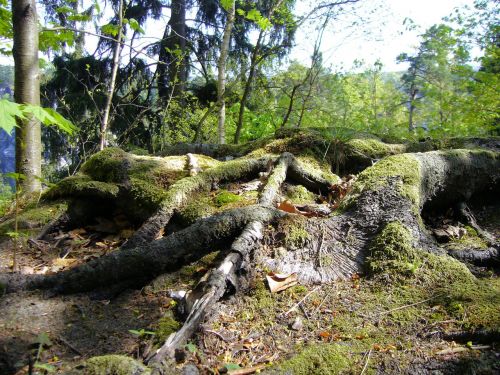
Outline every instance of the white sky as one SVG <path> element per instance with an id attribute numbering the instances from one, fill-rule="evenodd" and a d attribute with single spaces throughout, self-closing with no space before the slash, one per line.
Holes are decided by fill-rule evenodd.
<path id="1" fill-rule="evenodd" d="M 401 64 L 396 64 L 396 56 L 403 52 L 411 52 L 412 48 L 418 45 L 419 41 L 418 35 L 434 24 L 439 23 L 443 17 L 450 15 L 454 8 L 466 5 L 473 6 L 473 0 L 363 0 L 359 7 L 362 20 L 355 28 L 350 26 L 355 21 L 360 22 L 358 18 L 351 15 L 342 16 L 332 22 L 330 27 L 324 34 L 322 46 L 323 57 L 325 65 L 337 68 L 343 67 L 347 69 L 351 68 L 355 60 L 362 60 L 371 65 L 378 59 L 383 63 L 385 71 L 405 70 L 405 66 Z M 313 30 L 303 30 L 296 35 L 297 46 L 290 57 L 308 64 L 307 59 L 310 57 L 316 35 Z M 413 31 L 407 31 L 403 23 L 406 18 L 410 18 L 420 27 Z"/>
<path id="2" fill-rule="evenodd" d="M 403 52 L 411 52 L 412 48 L 418 45 L 418 35 L 434 24 L 440 22 L 442 17 L 449 15 L 454 8 L 466 5 L 472 6 L 474 0 L 362 0 L 353 13 L 349 12 L 331 21 L 329 26 L 324 35 L 322 47 L 324 65 L 335 68 L 347 70 L 351 68 L 355 60 L 361 60 L 368 64 L 373 64 L 378 58 L 382 62 L 385 71 L 405 70 L 405 66 L 401 64 L 396 64 L 396 56 Z M 290 55 L 290 59 L 296 59 L 307 65 L 312 51 L 317 34 L 313 27 L 302 27 L 296 34 L 296 46 Z M 157 21 L 150 27 L 146 29 L 146 36 L 162 37 L 163 25 L 168 21 L 168 17 L 162 17 L 160 28 Z M 297 12 L 306 11 L 308 6 L 318 2 L 313 0 L 297 0 Z M 403 23 L 406 18 L 410 18 L 420 27 L 412 31 L 406 31 Z M 0 57 L 0 64 L 13 64 L 12 58 Z M 95 45 L 91 37 L 86 37 L 88 42 Z M 146 43 L 153 39 L 144 39 Z M 359 22 L 353 26 L 353 22 Z"/>

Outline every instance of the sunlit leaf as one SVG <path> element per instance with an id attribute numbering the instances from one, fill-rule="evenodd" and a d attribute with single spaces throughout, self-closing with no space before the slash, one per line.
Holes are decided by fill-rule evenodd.
<path id="1" fill-rule="evenodd" d="M 21 119 L 25 119 L 23 112 L 18 104 L 1 98 L 0 103 L 0 128 L 9 134 L 11 134 L 12 130 L 17 126 L 16 121 L 16 117 Z"/>

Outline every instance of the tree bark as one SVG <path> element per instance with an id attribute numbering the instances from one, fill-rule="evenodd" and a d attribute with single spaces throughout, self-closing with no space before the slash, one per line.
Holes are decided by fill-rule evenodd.
<path id="1" fill-rule="evenodd" d="M 235 16 L 235 1 L 231 1 L 231 6 L 227 11 L 227 19 L 224 31 L 224 33 L 218 65 L 218 88 L 217 92 L 218 98 L 218 106 L 219 110 L 218 117 L 218 144 L 226 144 L 225 135 L 225 78 L 226 62 L 229 50 L 232 29 Z"/>
<path id="2" fill-rule="evenodd" d="M 121 44 L 122 37 L 123 15 L 123 0 L 120 0 L 119 7 L 119 15 L 118 34 L 113 54 L 112 70 L 111 75 L 111 79 L 109 84 L 106 102 L 102 119 L 101 123 L 100 144 L 100 150 L 103 150 L 106 146 L 106 137 L 108 129 L 111 108 L 114 91 L 115 90 L 116 78 L 120 61 L 122 45 Z"/>
<path id="3" fill-rule="evenodd" d="M 12 0 L 13 29 L 14 33 L 13 53 L 15 64 L 15 77 L 14 98 L 16 103 L 38 105 L 40 104 L 40 95 L 38 51 L 38 21 L 36 9 L 36 4 L 34 0 Z M 24 120 L 18 120 L 18 127 L 16 131 L 16 171 L 24 176 L 23 180 L 18 182 L 18 189 L 22 189 L 23 193 L 31 194 L 41 191 L 41 133 L 40 122 L 31 116 Z"/>
<path id="4" fill-rule="evenodd" d="M 172 0 L 171 5 L 171 17 L 169 21 L 160 45 L 160 51 L 159 58 L 160 66 L 158 78 L 158 90 L 160 98 L 165 102 L 168 102 L 168 98 L 181 98 L 185 91 L 188 72 L 186 49 L 186 0 Z M 168 28 L 170 28 L 170 32 L 168 34 Z"/>

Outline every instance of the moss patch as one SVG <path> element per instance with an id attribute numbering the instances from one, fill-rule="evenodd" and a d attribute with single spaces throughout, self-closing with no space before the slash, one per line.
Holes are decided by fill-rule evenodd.
<path id="1" fill-rule="evenodd" d="M 278 233 L 283 237 L 282 242 L 284 246 L 288 249 L 292 250 L 296 250 L 301 248 L 305 246 L 307 242 L 310 238 L 310 236 L 305 227 L 307 219 L 302 216 L 293 215 L 280 220 L 278 227 Z"/>
<path id="2" fill-rule="evenodd" d="M 242 196 L 223 190 L 218 192 L 214 199 L 214 203 L 219 207 L 221 207 L 228 204 L 241 201 L 242 200 Z"/>
<path id="3" fill-rule="evenodd" d="M 91 177 L 93 180 L 105 182 L 113 182 L 117 183 L 122 182 L 128 178 L 128 170 L 130 167 L 130 158 L 126 152 L 118 148 L 111 147 L 95 154 L 86 161 L 81 168 L 81 172 Z"/>
<path id="4" fill-rule="evenodd" d="M 354 154 L 360 154 L 371 159 L 379 159 L 391 155 L 399 154 L 405 152 L 406 146 L 402 144 L 393 144 L 385 143 L 379 140 L 375 139 L 368 138 L 364 139 L 356 138 L 357 139 L 352 139 L 346 142 L 347 149 L 347 153 L 351 155 Z"/>
<path id="5" fill-rule="evenodd" d="M 181 323 L 174 319 L 172 313 L 164 316 L 159 320 L 157 324 L 157 328 L 155 331 L 155 341 L 160 344 L 164 342 L 170 335 L 178 330 L 182 327 Z"/>
<path id="6" fill-rule="evenodd" d="M 18 216 L 18 227 L 19 233 L 29 235 L 36 231 L 40 230 L 45 225 L 63 213 L 67 208 L 66 202 L 54 202 L 29 205 L 20 212 Z M 0 237 L 5 235 L 9 232 L 13 232 L 15 227 L 15 218 L 13 214 L 7 219 L 0 224 Z"/>
<path id="7" fill-rule="evenodd" d="M 351 350 L 348 346 L 340 344 L 319 344 L 307 347 L 297 355 L 281 364 L 278 368 L 285 372 L 289 371 L 295 375 L 309 375 L 338 374 L 352 367 L 352 357 L 349 352 Z"/>
<path id="8" fill-rule="evenodd" d="M 145 375 L 151 373 L 151 371 L 139 362 L 129 357 L 121 355 L 105 355 L 91 358 L 85 362 L 85 375 L 128 375 L 133 374 L 137 375 L 141 374 Z"/>
<path id="9" fill-rule="evenodd" d="M 301 204 L 314 203 L 316 199 L 316 195 L 308 190 L 308 189 L 301 185 L 288 185 L 286 192 L 286 197 L 294 204 Z"/>
<path id="10" fill-rule="evenodd" d="M 50 200 L 61 198 L 66 198 L 74 196 L 78 196 L 97 197 L 109 199 L 113 199 L 118 196 L 120 189 L 116 184 L 93 180 L 88 176 L 79 172 L 77 175 L 68 177 L 62 180 L 43 194 L 43 198 Z"/>
<path id="11" fill-rule="evenodd" d="M 385 158 L 359 174 L 351 192 L 341 205 L 343 209 L 351 205 L 362 192 L 368 190 L 375 190 L 382 186 L 387 186 L 390 179 L 397 179 L 399 183 L 399 192 L 414 204 L 415 211 L 419 212 L 420 202 L 420 190 L 421 174 L 419 162 L 410 154 L 401 154 L 392 156 Z"/>

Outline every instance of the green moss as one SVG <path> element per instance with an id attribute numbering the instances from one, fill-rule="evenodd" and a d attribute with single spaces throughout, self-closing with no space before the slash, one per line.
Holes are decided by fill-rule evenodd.
<path id="1" fill-rule="evenodd" d="M 286 373 L 288 372 L 295 375 L 313 375 L 336 374 L 349 370 L 352 366 L 352 356 L 349 352 L 350 347 L 336 343 L 334 344 L 324 344 L 312 345 L 304 349 L 297 355 L 281 364 L 278 369 Z"/>
<path id="2" fill-rule="evenodd" d="M 220 207 L 227 204 L 241 201 L 242 197 L 239 195 L 223 190 L 218 193 L 217 194 L 214 199 L 214 203 L 219 207 Z"/>
<path id="3" fill-rule="evenodd" d="M 34 231 L 40 230 L 45 225 L 63 213 L 67 208 L 67 203 L 58 201 L 58 202 L 44 203 L 37 205 L 28 206 L 18 214 L 18 229 L 20 233 L 30 234 Z M 0 236 L 4 236 L 9 232 L 13 232 L 15 228 L 15 218 L 13 214 L 7 219 L 0 224 Z"/>
<path id="4" fill-rule="evenodd" d="M 437 282 L 472 282 L 474 278 L 468 269 L 460 262 L 448 256 L 440 256 L 413 248 L 413 239 L 411 233 L 404 225 L 399 222 L 392 222 L 387 224 L 372 242 L 366 264 L 371 274 L 383 274 L 394 279 L 412 278 L 422 284 L 430 285 Z"/>
<path id="5" fill-rule="evenodd" d="M 305 230 L 305 225 L 307 221 L 304 217 L 295 215 L 296 216 L 290 216 L 283 219 L 279 221 L 278 231 L 283 237 L 283 245 L 287 248 L 291 250 L 296 250 L 301 248 L 305 246 L 310 237 L 309 233 Z"/>
<path id="6" fill-rule="evenodd" d="M 370 250 L 370 254 L 367 260 L 367 266 L 371 274 L 381 273 L 385 273 L 395 277 L 408 276 L 413 275 L 420 265 L 421 261 L 418 257 L 416 251 L 413 247 L 412 243 L 413 239 L 409 231 L 400 222 L 393 222 L 388 224 L 377 236 L 372 242 Z"/>
<path id="7" fill-rule="evenodd" d="M 252 298 L 251 300 L 252 304 L 248 306 L 248 310 L 252 310 L 254 312 L 258 312 L 273 307 L 275 303 L 274 299 L 271 293 L 266 285 L 263 280 L 257 280 L 250 294 Z"/>
<path id="8" fill-rule="evenodd" d="M 183 225 L 188 226 L 192 224 L 197 220 L 201 218 L 208 217 L 214 214 L 218 210 L 214 206 L 211 198 L 202 195 L 198 195 L 192 200 L 188 204 L 178 211 L 178 216 L 182 224 Z"/>
<path id="9" fill-rule="evenodd" d="M 388 144 L 376 139 L 362 139 L 356 138 L 358 139 L 352 139 L 346 142 L 347 148 L 349 154 L 361 154 L 371 159 L 377 159 L 385 157 L 390 155 L 399 154 L 405 152 L 406 146 L 402 144 Z"/>
<path id="10" fill-rule="evenodd" d="M 295 204 L 299 204 L 314 203 L 316 199 L 316 195 L 308 190 L 308 189 L 301 185 L 292 185 L 287 188 L 286 196 L 291 202 Z"/>
<path id="11" fill-rule="evenodd" d="M 138 178 L 132 177 L 130 180 L 130 195 L 132 199 L 136 205 L 140 205 L 148 211 L 152 211 L 156 209 L 161 203 L 166 196 L 166 193 L 163 189 L 156 186 L 145 180 L 142 180 Z"/>
<path id="12" fill-rule="evenodd" d="M 88 175 L 94 180 L 106 182 L 113 182 L 117 183 L 122 182 L 127 179 L 128 175 L 127 171 L 130 166 L 130 158 L 126 152 L 118 148 L 111 147 L 105 149 L 102 151 L 95 154 L 91 157 L 82 165 L 81 172 Z"/>
<path id="13" fill-rule="evenodd" d="M 386 279 L 388 277 L 395 282 L 399 282 L 401 286 L 408 286 L 412 291 L 413 298 L 425 299 L 430 297 L 434 298 L 432 304 L 440 303 L 454 318 L 463 320 L 462 324 L 469 328 L 486 328 L 494 330 L 500 330 L 500 282 L 499 278 L 489 279 L 476 279 L 469 271 L 464 264 L 447 255 L 437 255 L 413 248 L 411 234 L 400 222 L 388 223 L 372 243 L 370 255 L 367 259 L 367 265 L 371 273 Z"/>
<path id="14" fill-rule="evenodd" d="M 51 188 L 45 193 L 43 194 L 43 198 L 51 200 L 61 198 L 71 197 L 77 195 L 82 196 L 106 198 L 110 199 L 115 198 L 118 196 L 120 189 L 117 184 L 93 180 L 87 175 L 79 173 L 79 174 L 65 178 L 56 185 Z"/>
<path id="15" fill-rule="evenodd" d="M 85 375 L 128 375 L 133 374 L 137 375 L 141 374 L 145 375 L 151 373 L 151 371 L 139 362 L 129 357 L 121 355 L 107 355 L 103 356 L 95 357 L 88 359 L 85 363 Z"/>
<path id="16" fill-rule="evenodd" d="M 159 343 L 163 343 L 170 335 L 178 330 L 182 327 L 181 323 L 174 319 L 172 314 L 168 314 L 161 318 L 158 322 L 158 326 L 155 332 L 155 341 Z"/>
<path id="17" fill-rule="evenodd" d="M 400 193 L 412 202 L 416 211 L 419 211 L 420 201 L 420 188 L 421 174 L 419 162 L 410 154 L 402 154 L 388 157 L 383 159 L 371 167 L 360 173 L 351 193 L 342 204 L 342 207 L 345 208 L 353 203 L 353 202 L 364 190 L 375 190 L 382 186 L 386 186 L 390 178 L 397 178 L 399 182 L 399 189 Z"/>

